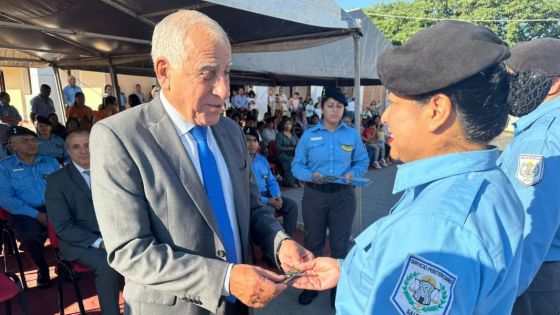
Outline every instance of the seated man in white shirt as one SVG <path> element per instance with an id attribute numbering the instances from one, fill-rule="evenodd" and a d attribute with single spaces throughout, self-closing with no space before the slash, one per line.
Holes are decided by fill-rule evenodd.
<path id="1" fill-rule="evenodd" d="M 74 261 L 91 269 L 95 274 L 95 284 L 99 297 L 100 307 L 103 314 L 120 314 L 119 305 L 119 274 L 108 265 L 107 256 L 94 211 L 91 191 L 89 141 L 89 132 L 85 130 L 74 130 L 66 137 L 66 145 L 72 161 L 63 168 L 54 173 L 47 178 L 46 199 L 47 212 L 56 232 L 62 254 L 65 260 Z"/>

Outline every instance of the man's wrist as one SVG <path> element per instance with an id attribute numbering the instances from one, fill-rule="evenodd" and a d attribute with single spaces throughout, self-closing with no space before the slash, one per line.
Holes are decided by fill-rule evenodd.
<path id="1" fill-rule="evenodd" d="M 275 258 L 277 266 L 283 271 L 281 265 L 281 263 L 279 257 L 280 250 L 283 244 L 286 240 L 292 240 L 292 238 L 288 237 L 287 237 L 283 239 L 279 242 L 275 255 Z"/>
<path id="2" fill-rule="evenodd" d="M 235 264 L 228 264 L 227 270 L 226 271 L 226 275 L 224 280 L 224 284 L 222 290 L 222 296 L 223 296 L 227 297 L 231 295 L 230 290 L 230 281 L 231 271 L 234 265 Z"/>

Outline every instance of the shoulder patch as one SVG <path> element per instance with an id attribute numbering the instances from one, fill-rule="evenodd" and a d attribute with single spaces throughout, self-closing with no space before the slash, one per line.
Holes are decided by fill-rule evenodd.
<path id="1" fill-rule="evenodd" d="M 401 315 L 419 315 L 423 314 L 444 315 L 448 315 L 453 302 L 453 292 L 457 277 L 453 274 L 443 267 L 436 264 L 419 256 L 414 255 L 410 255 L 405 264 L 398 282 L 391 297 L 391 301 Z"/>
<path id="2" fill-rule="evenodd" d="M 544 160 L 542 155 L 532 155 L 520 154 L 518 158 L 518 164 L 516 173 L 516 177 L 523 185 L 527 186 L 531 186 L 536 184 L 541 181 L 544 173 Z"/>

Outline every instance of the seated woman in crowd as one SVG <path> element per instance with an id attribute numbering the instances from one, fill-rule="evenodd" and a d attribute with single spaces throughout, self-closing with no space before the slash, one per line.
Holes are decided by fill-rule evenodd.
<path id="1" fill-rule="evenodd" d="M 75 102 L 74 106 L 70 107 L 68 111 L 68 118 L 76 118 L 78 121 L 82 129 L 90 130 L 93 124 L 93 110 L 89 107 L 85 105 L 85 95 L 81 92 L 77 92 L 75 95 Z"/>
<path id="2" fill-rule="evenodd" d="M 299 187 L 303 187 L 303 184 L 298 183 L 292 173 L 291 168 L 295 150 L 298 140 L 297 136 L 292 131 L 292 122 L 288 117 L 284 117 L 278 127 L 278 133 L 276 136 L 276 158 L 281 163 L 283 171 L 284 183 L 286 186 L 290 186 L 295 188 Z"/>
<path id="3" fill-rule="evenodd" d="M 58 117 L 56 113 L 51 113 L 47 118 L 51 121 L 52 125 L 52 132 L 53 134 L 58 136 L 64 140 L 66 137 L 66 130 L 65 126 L 60 123 Z"/>
<path id="4" fill-rule="evenodd" d="M 100 107 L 98 111 L 94 114 L 94 119 L 93 123 L 95 123 L 99 121 L 117 113 L 118 112 L 117 99 L 113 96 L 108 96 L 103 99 L 103 103 Z"/>
<path id="5" fill-rule="evenodd" d="M 383 167 L 388 166 L 385 160 L 385 149 L 384 140 L 379 139 L 379 132 L 378 134 L 379 125 L 375 124 L 376 120 L 375 118 L 370 120 L 368 124 L 364 129 L 362 133 L 362 139 L 366 147 L 370 161 L 370 165 L 377 169 L 381 169 Z"/>
<path id="6" fill-rule="evenodd" d="M 52 125 L 51 121 L 47 118 L 43 116 L 36 116 L 37 143 L 39 144 L 39 149 L 38 153 L 44 155 L 51 156 L 57 159 L 60 164 L 63 164 L 70 161 L 70 157 L 67 151 L 65 143 L 63 139 L 57 136 L 52 133 Z"/>
<path id="7" fill-rule="evenodd" d="M 274 124 L 275 120 L 274 118 L 270 118 L 265 121 L 266 125 L 264 129 L 261 134 L 263 142 L 263 147 L 267 147 L 270 142 L 275 140 L 278 132 L 275 127 Z"/>
<path id="8" fill-rule="evenodd" d="M 75 118 L 71 117 L 69 117 L 66 122 L 66 135 L 72 131 L 81 128 L 80 125 L 79 121 Z"/>

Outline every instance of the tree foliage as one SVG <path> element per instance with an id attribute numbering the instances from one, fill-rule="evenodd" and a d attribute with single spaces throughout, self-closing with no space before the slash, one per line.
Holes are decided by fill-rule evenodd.
<path id="1" fill-rule="evenodd" d="M 511 21 L 512 20 L 545 19 L 560 19 L 560 0 L 414 0 L 410 2 L 399 1 L 388 3 L 380 3 L 365 9 L 372 21 L 389 39 L 394 45 L 400 45 L 422 28 L 430 26 L 438 22 L 433 20 L 409 19 L 377 16 L 372 14 L 380 14 L 424 18 L 474 20 L 510 20 L 508 21 L 486 22 L 487 21 L 473 22 L 490 28 L 494 31 L 505 41 L 511 45 L 521 41 L 526 41 L 533 38 L 546 37 L 560 38 L 560 21 L 523 22 Z"/>

